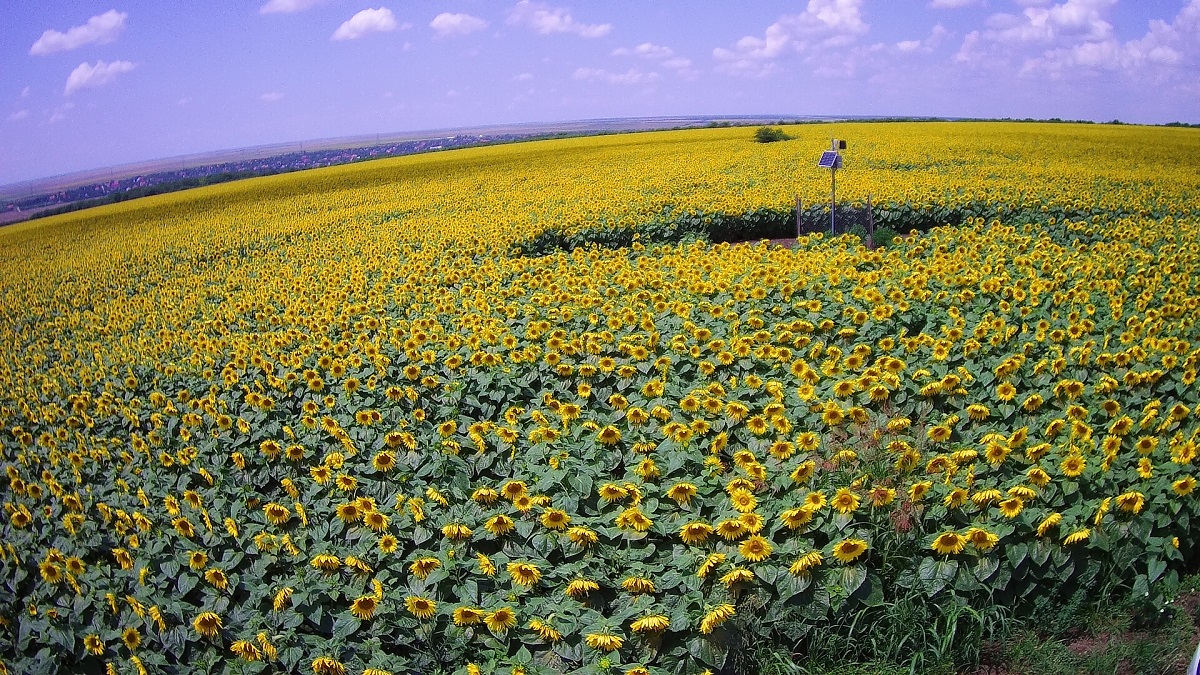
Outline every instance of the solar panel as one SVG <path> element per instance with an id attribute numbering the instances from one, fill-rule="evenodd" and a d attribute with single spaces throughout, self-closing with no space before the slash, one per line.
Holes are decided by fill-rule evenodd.
<path id="1" fill-rule="evenodd" d="M 819 161 L 818 166 L 824 168 L 834 168 L 841 162 L 837 161 L 840 159 L 839 154 L 835 151 L 824 151 Z"/>

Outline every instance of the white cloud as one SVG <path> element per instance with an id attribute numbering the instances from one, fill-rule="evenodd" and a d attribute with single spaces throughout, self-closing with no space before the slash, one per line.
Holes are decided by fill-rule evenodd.
<path id="1" fill-rule="evenodd" d="M 21 109 L 14 112 L 9 115 L 8 118 L 9 121 L 18 121 L 26 118 L 30 115 L 29 110 L 25 109 Z"/>
<path id="2" fill-rule="evenodd" d="M 262 93 L 259 98 L 261 102 L 272 103 L 281 100 L 284 96 L 283 92 L 273 91 Z"/>
<path id="3" fill-rule="evenodd" d="M 928 5 L 929 8 L 938 9 L 956 9 L 979 4 L 979 0 L 931 0 Z"/>
<path id="4" fill-rule="evenodd" d="M 480 18 L 462 13 L 446 13 L 438 14 L 430 23 L 430 27 L 434 30 L 438 37 L 446 37 L 456 35 L 465 35 L 488 27 L 488 22 Z"/>
<path id="5" fill-rule="evenodd" d="M 542 3 L 529 0 L 520 0 L 510 13 L 508 20 L 509 25 L 524 26 L 540 34 L 573 33 L 585 38 L 597 38 L 608 34 L 612 28 L 612 24 L 585 24 L 577 22 L 566 9 L 551 7 Z"/>
<path id="6" fill-rule="evenodd" d="M 29 96 L 31 92 L 31 88 L 30 86 L 26 86 L 22 91 L 20 96 L 22 97 L 20 98 L 25 98 Z"/>
<path id="7" fill-rule="evenodd" d="M 513 78 L 516 81 L 529 81 L 535 78 L 531 73 L 524 72 L 519 74 Z"/>
<path id="8" fill-rule="evenodd" d="M 650 84 L 658 81 L 660 77 L 656 71 L 647 73 L 636 69 L 631 69 L 623 73 L 614 73 L 603 69 L 583 68 L 577 68 L 572 77 L 578 80 L 626 85 Z"/>
<path id="9" fill-rule="evenodd" d="M 51 116 L 48 120 L 48 123 L 53 124 L 63 120 L 67 118 L 67 113 L 75 107 L 75 103 L 69 101 L 55 108 Z"/>
<path id="10" fill-rule="evenodd" d="M 619 48 L 613 51 L 611 55 L 618 56 L 624 56 L 633 55 L 648 59 L 665 59 L 673 56 L 673 50 L 667 47 L 647 42 L 639 45 L 632 49 L 624 48 Z"/>
<path id="11" fill-rule="evenodd" d="M 675 56 L 674 51 L 668 47 L 647 42 L 632 48 L 619 48 L 612 51 L 611 56 L 634 56 L 650 61 L 656 61 L 661 66 L 672 70 L 685 79 L 695 79 L 700 74 L 692 67 L 693 63 L 690 59 L 679 56 Z"/>
<path id="12" fill-rule="evenodd" d="M 72 50 L 88 44 L 106 44 L 115 41 L 125 25 L 127 14 L 113 9 L 102 14 L 91 17 L 85 24 L 69 28 L 65 33 L 50 29 L 46 30 L 42 35 L 31 47 L 29 53 L 33 55 L 47 55 L 55 52 Z"/>
<path id="13" fill-rule="evenodd" d="M 79 88 L 98 87 L 108 84 L 119 75 L 135 69 L 135 64 L 127 61 L 116 61 L 111 63 L 100 60 L 94 66 L 85 62 L 75 68 L 68 77 L 64 91 L 64 95 L 70 95 Z"/>
<path id="14" fill-rule="evenodd" d="M 784 16 L 767 28 L 762 37 L 746 36 L 740 39 L 732 49 L 715 48 L 712 55 L 719 61 L 718 70 L 732 74 L 760 77 L 768 74 L 775 68 L 775 61 L 789 53 L 810 53 L 816 50 L 847 46 L 869 31 L 869 25 L 862 20 L 861 11 L 862 0 L 809 0 L 806 10 L 798 15 Z"/>
<path id="15" fill-rule="evenodd" d="M 966 36 L 955 58 L 959 62 L 986 68 L 1006 67 L 1022 75 L 1044 74 L 1056 79 L 1078 71 L 1105 71 L 1132 74 L 1155 72 L 1157 77 L 1166 77 L 1171 73 L 1186 77 L 1187 64 L 1193 65 L 1200 61 L 1200 45 L 1194 37 L 1200 33 L 1200 0 L 1191 0 L 1170 23 L 1157 19 L 1149 22 L 1148 31 L 1142 38 L 1123 42 L 1118 39 L 1107 15 L 1117 0 L 1068 0 L 1048 6 L 1029 6 L 1020 14 L 996 14 L 989 18 L 986 29 L 973 31 Z"/>
<path id="16" fill-rule="evenodd" d="M 259 8 L 260 14 L 281 13 L 294 13 L 301 12 L 325 1 L 326 0 L 270 0 Z"/>
<path id="17" fill-rule="evenodd" d="M 363 9 L 341 24 L 331 37 L 333 41 L 353 40 L 374 32 L 388 32 L 393 31 L 400 27 L 390 9 L 383 7 L 376 9 Z"/>

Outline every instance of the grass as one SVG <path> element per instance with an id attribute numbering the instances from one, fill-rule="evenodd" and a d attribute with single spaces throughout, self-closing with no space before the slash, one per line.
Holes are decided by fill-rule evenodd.
<path id="1" fill-rule="evenodd" d="M 1054 607 L 1040 607 L 1024 618 L 1012 619 L 1000 608 L 942 607 L 932 601 L 907 598 L 880 609 L 874 616 L 856 616 L 853 621 L 870 620 L 874 625 L 869 641 L 847 639 L 841 630 L 831 629 L 808 639 L 799 652 L 777 644 L 756 646 L 746 664 L 735 670 L 766 675 L 993 675 L 1164 675 L 1184 672 L 1200 636 L 1200 574 L 1185 579 L 1180 595 L 1170 610 L 1148 612 L 1144 606 L 1126 601 L 1087 601 L 1079 594 Z M 846 634 L 863 635 L 848 622 Z"/>

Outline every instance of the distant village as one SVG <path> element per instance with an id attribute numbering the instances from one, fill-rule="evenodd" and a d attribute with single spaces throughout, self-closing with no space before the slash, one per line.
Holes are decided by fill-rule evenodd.
<path id="1" fill-rule="evenodd" d="M 246 177 L 273 174 L 379 158 L 412 154 L 467 146 L 511 141 L 528 138 L 531 134 L 465 134 L 441 138 L 383 143 L 365 147 L 299 151 L 271 156 L 168 170 L 79 186 L 55 192 L 30 195 L 8 200 L 0 212 L 0 222 L 11 222 L 38 215 L 73 210 L 72 206 L 82 207 Z"/>

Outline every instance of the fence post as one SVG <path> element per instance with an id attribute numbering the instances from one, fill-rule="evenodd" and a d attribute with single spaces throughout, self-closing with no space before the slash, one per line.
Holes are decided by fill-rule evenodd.
<path id="1" fill-rule="evenodd" d="M 868 240 L 867 245 L 869 249 L 875 249 L 874 232 L 874 224 L 872 203 L 871 199 L 871 195 L 869 192 L 867 199 L 868 234 Z"/>
<path id="2" fill-rule="evenodd" d="M 796 195 L 796 237 L 799 238 L 802 234 L 802 223 L 801 219 L 802 207 L 802 201 L 799 195 Z"/>

